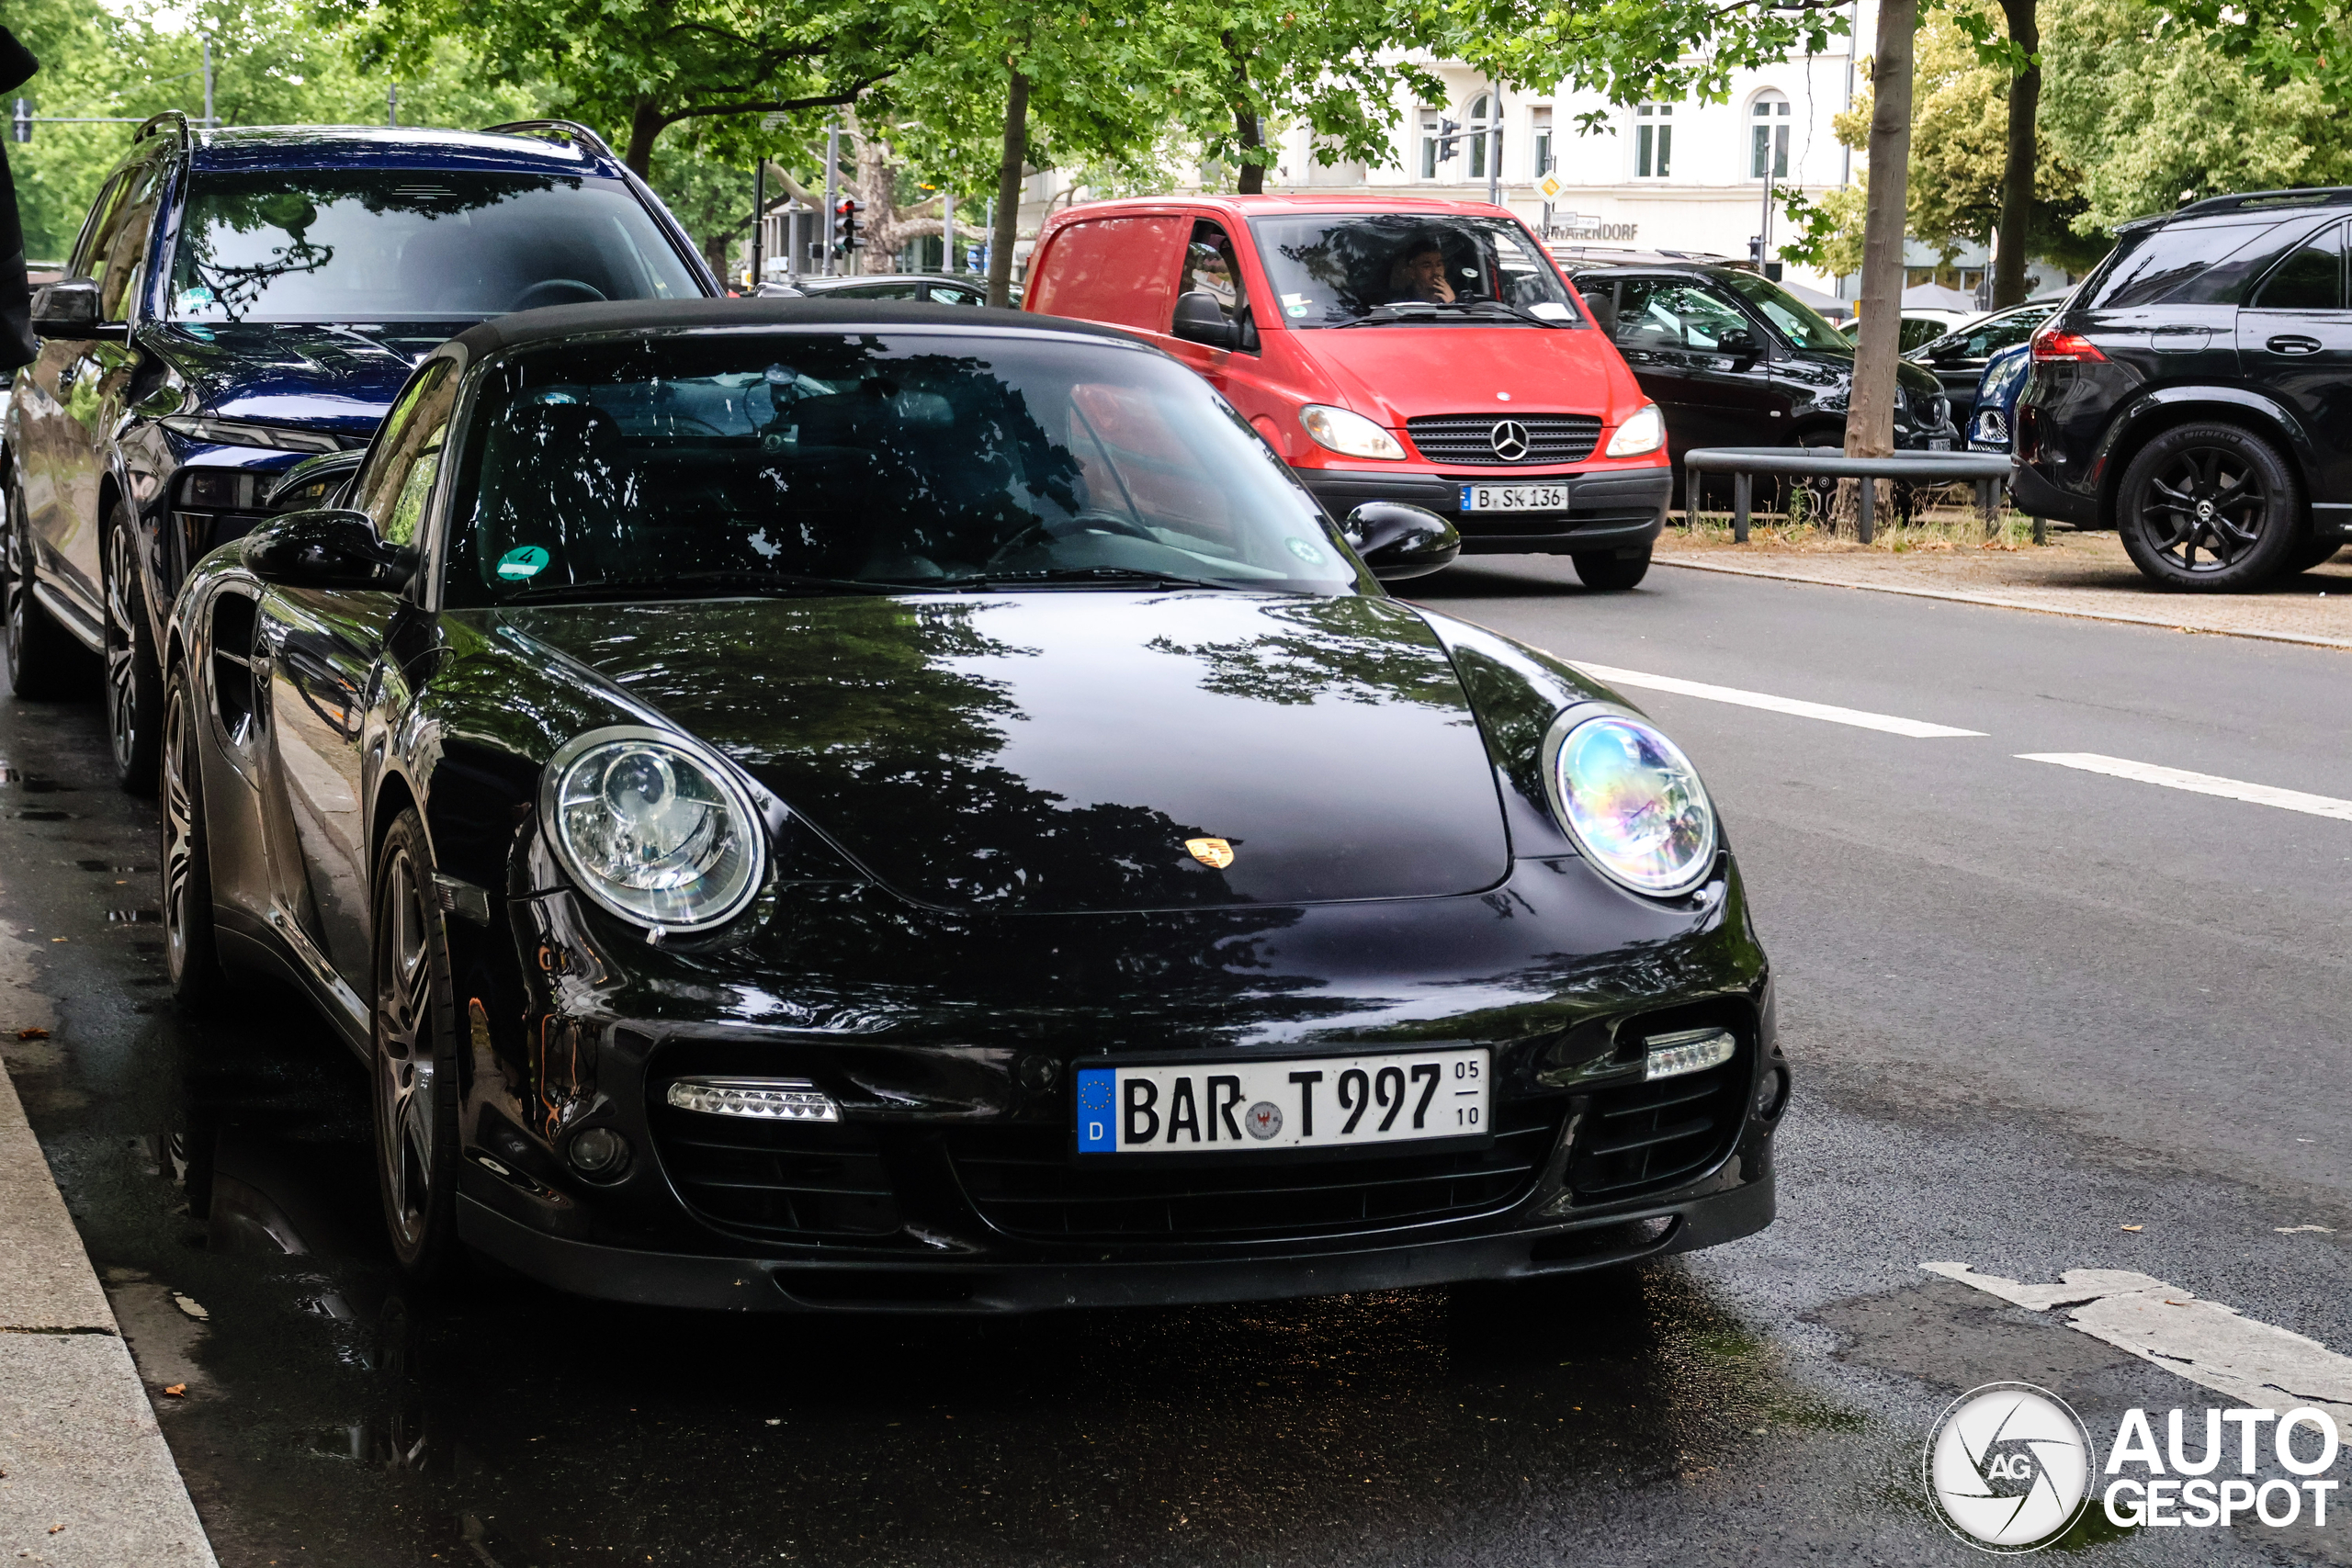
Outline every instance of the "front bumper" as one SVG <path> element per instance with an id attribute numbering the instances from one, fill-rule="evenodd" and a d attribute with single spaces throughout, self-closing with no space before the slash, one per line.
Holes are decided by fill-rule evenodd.
<path id="1" fill-rule="evenodd" d="M 1637 552 L 1647 547 L 1662 530 L 1674 480 L 1670 468 L 1611 469 L 1596 473 L 1385 471 L 1302 468 L 1293 471 L 1337 524 L 1354 507 L 1374 501 L 1399 502 L 1431 511 L 1453 525 L 1463 539 L 1463 554 Z M 1564 511 L 1518 513 L 1464 513 L 1460 504 L 1462 485 L 1474 482 L 1558 483 L 1568 488 L 1567 506 Z"/>

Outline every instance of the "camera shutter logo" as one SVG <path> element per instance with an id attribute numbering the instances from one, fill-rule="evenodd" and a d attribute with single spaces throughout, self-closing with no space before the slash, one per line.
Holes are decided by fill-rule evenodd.
<path id="1" fill-rule="evenodd" d="M 2022 1382 L 2000 1382 L 1974 1389 L 1947 1407 L 1928 1438 L 1924 1459 L 1926 1491 L 1939 1518 L 1964 1542 L 1995 1553 L 2028 1553 L 2051 1544 L 2073 1526 L 2088 1503 L 2096 1458 L 2088 1430 L 2072 1409 L 2048 1391 Z"/>
<path id="2" fill-rule="evenodd" d="M 1527 429 L 1521 423 L 1512 420 L 1498 421 L 1491 428 L 1489 434 L 1490 445 L 1496 456 L 1504 462 L 1516 462 L 1525 457 L 1531 450 L 1531 438 Z"/>

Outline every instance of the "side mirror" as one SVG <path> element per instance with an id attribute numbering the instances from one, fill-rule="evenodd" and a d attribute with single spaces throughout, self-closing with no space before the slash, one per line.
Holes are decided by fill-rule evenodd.
<path id="1" fill-rule="evenodd" d="M 1753 360 L 1760 356 L 1760 345 L 1754 333 L 1745 329 L 1733 329 L 1721 333 L 1717 342 L 1717 352 L 1730 356 L 1736 360 Z"/>
<path id="2" fill-rule="evenodd" d="M 364 513 L 334 508 L 288 513 L 262 524 L 243 537 L 243 557 L 246 566 L 266 582 L 279 586 L 318 589 L 355 589 L 398 590 L 414 573 L 419 558 L 415 550 L 386 543 L 377 536 L 372 520 Z"/>
<path id="3" fill-rule="evenodd" d="M 127 323 L 104 323 L 100 320 L 98 282 L 88 278 L 70 278 L 45 285 L 35 292 L 30 310 L 31 325 L 39 336 L 72 339 L 126 338 Z"/>
<path id="4" fill-rule="evenodd" d="M 1405 503 L 1375 501 L 1358 505 L 1348 515 L 1341 531 L 1367 567 L 1382 581 L 1399 581 L 1430 574 L 1453 563 L 1461 552 L 1462 541 L 1454 526 L 1434 513 Z"/>
<path id="5" fill-rule="evenodd" d="M 1180 297 L 1174 308 L 1171 335 L 1216 349 L 1231 350 L 1240 344 L 1240 329 L 1226 317 L 1223 307 L 1212 294 L 1197 290 Z"/>

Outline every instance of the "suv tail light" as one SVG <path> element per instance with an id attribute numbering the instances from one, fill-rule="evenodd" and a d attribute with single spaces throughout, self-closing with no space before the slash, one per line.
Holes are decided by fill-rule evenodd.
<path id="1" fill-rule="evenodd" d="M 2039 329 L 2030 341 L 2031 358 L 2037 363 L 2056 362 L 2106 362 L 2106 356 L 2089 339 L 2079 333 L 2056 330 L 2054 322 Z"/>

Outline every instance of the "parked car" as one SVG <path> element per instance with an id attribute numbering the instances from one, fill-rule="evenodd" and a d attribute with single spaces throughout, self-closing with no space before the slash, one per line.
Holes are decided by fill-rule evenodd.
<path id="1" fill-rule="evenodd" d="M 2119 244 L 2032 338 L 2033 371 L 2018 404 L 2016 494 L 2022 508 L 2090 527 L 2117 529 L 2135 565 L 2153 581 L 2174 589 L 2235 592 L 2320 564 L 2352 538 L 2352 310 L 2347 310 L 2346 228 L 2352 187 L 2255 193 L 2213 198 L 2119 227 Z"/>
<path id="2" fill-rule="evenodd" d="M 32 308 L 42 352 L 18 377 L 0 437 L 0 562 L 5 562 L 6 656 L 15 691 L 25 697 L 68 695 L 87 678 L 82 648 L 102 654 L 114 772 L 128 789 L 153 792 L 162 720 L 161 617 L 184 573 L 209 550 L 254 525 L 275 477 L 306 456 L 362 446 L 418 358 L 454 332 L 502 311 L 564 302 L 710 296 L 718 285 L 663 206 L 590 131 L 551 121 L 472 133 L 401 130 L 234 129 L 194 134 L 182 116 L 148 120 L 101 189 L 62 279 L 41 288 Z"/>
<path id="3" fill-rule="evenodd" d="M 178 595 L 169 630 L 164 934 L 170 980 L 191 1006 L 252 970 L 301 986 L 369 1072 L 382 1206 L 398 1261 L 430 1277 L 465 1246 L 569 1291 L 628 1301 L 760 1312 L 868 1307 L 966 1313 L 1257 1298 L 1556 1274 L 1731 1240 L 1772 1218 L 1772 1134 L 1788 1092 L 1767 963 L 1706 789 L 1669 739 L 1570 663 L 1386 595 L 1380 583 L 1452 560 L 1459 538 L 1428 512 L 1374 501 L 1336 526 L 1218 393 L 1166 355 L 1099 325 L 909 302 L 733 300 L 528 311 L 475 325 L 425 358 L 370 446 L 347 510 L 279 516 L 205 558 Z"/>
<path id="4" fill-rule="evenodd" d="M 762 298 L 812 297 L 917 300 L 941 304 L 984 306 L 988 300 L 986 281 L 955 275 L 934 273 L 839 276 L 804 276 L 790 281 L 772 280 L 761 284 L 755 293 Z M 1019 303 L 1019 288 L 1013 290 L 1014 303 Z"/>
<path id="5" fill-rule="evenodd" d="M 1990 359 L 2004 349 L 2026 344 L 2036 328 L 2060 307 L 2060 299 L 2030 302 L 1989 314 L 1938 336 L 1905 355 L 1937 376 L 1950 400 L 1956 424 L 1968 427 L 1979 384 Z"/>
<path id="6" fill-rule="evenodd" d="M 2031 358 L 2030 344 L 2021 343 L 1999 350 L 1988 360 L 1973 398 L 1973 411 L 1966 426 L 1969 450 L 2005 453 L 2012 449 L 2015 404 L 2030 371 Z"/>
<path id="7" fill-rule="evenodd" d="M 1835 326 L 1771 281 L 1747 268 L 1679 265 L 1579 271 L 1572 275 L 1580 293 L 1610 333 L 1645 392 L 1665 413 L 1669 447 L 1675 457 L 1694 447 L 1747 446 L 1841 446 L 1855 356 L 1853 347 Z M 1899 366 L 1894 444 L 1903 450 L 1951 450 L 1957 437 L 1940 384 L 1922 367 L 1905 363 Z"/>
<path id="8" fill-rule="evenodd" d="M 1456 526 L 1465 553 L 1567 553 L 1589 587 L 1629 589 L 1645 576 L 1670 490 L 1660 417 L 1567 288 L 1556 265 L 1523 224 L 1501 208 L 1438 199 L 1295 197 L 1144 198 L 1096 203 L 1058 213 L 1042 229 L 1028 276 L 1027 310 L 1121 325 L 1176 355 L 1225 394 L 1337 519 L 1366 500 L 1420 505 Z"/>

